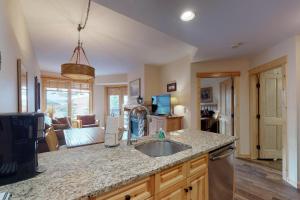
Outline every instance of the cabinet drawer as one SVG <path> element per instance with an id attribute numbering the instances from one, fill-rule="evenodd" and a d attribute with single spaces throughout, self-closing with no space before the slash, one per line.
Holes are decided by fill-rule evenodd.
<path id="1" fill-rule="evenodd" d="M 181 181 L 175 185 L 157 194 L 156 193 L 155 199 L 158 200 L 186 200 L 187 198 L 188 192 L 187 194 L 186 188 L 187 182 L 185 181 Z"/>
<path id="2" fill-rule="evenodd" d="M 154 176 L 152 176 L 132 184 L 116 190 L 112 192 L 106 194 L 102 196 L 93 198 L 93 200 L 108 200 L 106 199 L 113 200 L 124 200 L 126 196 L 130 197 L 130 200 L 146 200 L 151 199 L 151 198 L 154 194 Z"/>
<path id="3" fill-rule="evenodd" d="M 182 181 L 185 181 L 187 176 L 187 167 L 186 163 L 184 163 L 163 171 L 155 175 L 155 193 L 158 193 L 172 186 L 173 186 Z"/>
<path id="4" fill-rule="evenodd" d="M 188 162 L 188 176 L 192 176 L 198 173 L 205 172 L 208 170 L 208 155 L 203 155 L 205 156 L 202 156 L 198 158 L 196 158 Z"/>

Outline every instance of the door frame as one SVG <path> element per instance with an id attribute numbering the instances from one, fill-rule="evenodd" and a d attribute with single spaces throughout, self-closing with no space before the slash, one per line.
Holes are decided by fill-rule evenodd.
<path id="1" fill-rule="evenodd" d="M 104 120 L 106 125 L 106 118 L 105 120 L 106 116 L 110 115 L 109 114 L 109 108 L 108 93 L 108 89 L 111 88 L 120 88 L 127 87 L 128 90 L 128 85 L 126 84 L 121 84 L 119 85 L 105 85 L 104 90 Z"/>
<path id="2" fill-rule="evenodd" d="M 258 100 L 257 102 L 258 97 L 256 83 L 257 85 L 257 75 L 263 72 L 280 67 L 282 67 L 284 72 L 283 77 L 283 85 L 282 85 L 284 93 L 283 105 L 282 112 L 283 121 L 282 142 L 282 176 L 285 181 L 287 178 L 287 172 L 288 168 L 287 155 L 287 97 L 286 92 L 287 78 L 287 56 L 284 56 L 264 64 L 258 66 L 253 68 L 254 69 L 249 70 L 249 98 L 250 120 L 250 146 L 251 150 L 250 153 L 251 159 L 258 159 L 258 151 L 256 147 L 258 143 L 259 132 L 258 129 L 258 122 L 256 117 L 258 110 Z"/>
<path id="3" fill-rule="evenodd" d="M 240 136 L 240 75 L 241 75 L 240 71 L 230 71 L 226 72 L 200 72 L 196 74 L 196 87 L 197 93 L 196 91 L 197 96 L 196 101 L 196 119 L 200 119 L 201 113 L 200 108 L 201 100 L 200 96 L 201 88 L 200 80 L 203 78 L 214 78 L 229 77 L 233 78 L 234 94 L 233 103 L 234 101 L 234 117 L 233 122 L 234 136 L 237 138 L 241 137 Z M 236 154 L 239 158 L 240 152 L 240 143 L 238 139 L 236 142 Z M 197 129 L 201 130 L 201 125 L 200 120 L 197 120 L 196 125 L 197 125 Z"/>

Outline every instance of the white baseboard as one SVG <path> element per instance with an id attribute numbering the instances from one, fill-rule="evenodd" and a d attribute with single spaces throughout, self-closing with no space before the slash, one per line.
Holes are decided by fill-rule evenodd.
<path id="1" fill-rule="evenodd" d="M 287 178 L 286 182 L 292 186 L 297 189 L 298 188 L 300 188 L 300 183 L 295 182 L 297 181 L 290 180 L 287 176 Z"/>
<path id="2" fill-rule="evenodd" d="M 237 154 L 237 158 L 251 159 L 249 158 L 252 157 L 248 154 Z"/>

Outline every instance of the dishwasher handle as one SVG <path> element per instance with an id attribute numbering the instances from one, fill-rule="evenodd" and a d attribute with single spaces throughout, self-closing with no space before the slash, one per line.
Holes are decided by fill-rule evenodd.
<path id="1" fill-rule="evenodd" d="M 222 154 L 217 156 L 213 156 L 209 159 L 213 161 L 214 161 L 222 159 L 227 157 L 233 154 L 234 153 L 236 148 L 235 147 L 231 147 L 226 150 L 220 153 Z"/>

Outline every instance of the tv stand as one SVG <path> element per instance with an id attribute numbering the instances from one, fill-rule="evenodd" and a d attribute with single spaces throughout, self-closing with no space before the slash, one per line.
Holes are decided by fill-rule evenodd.
<path id="1" fill-rule="evenodd" d="M 159 130 L 161 128 L 167 132 L 180 130 L 183 129 L 183 116 L 174 116 L 176 115 L 170 116 L 163 116 L 151 115 L 152 118 L 152 122 L 149 123 L 149 130 L 150 134 L 152 134 Z"/>

